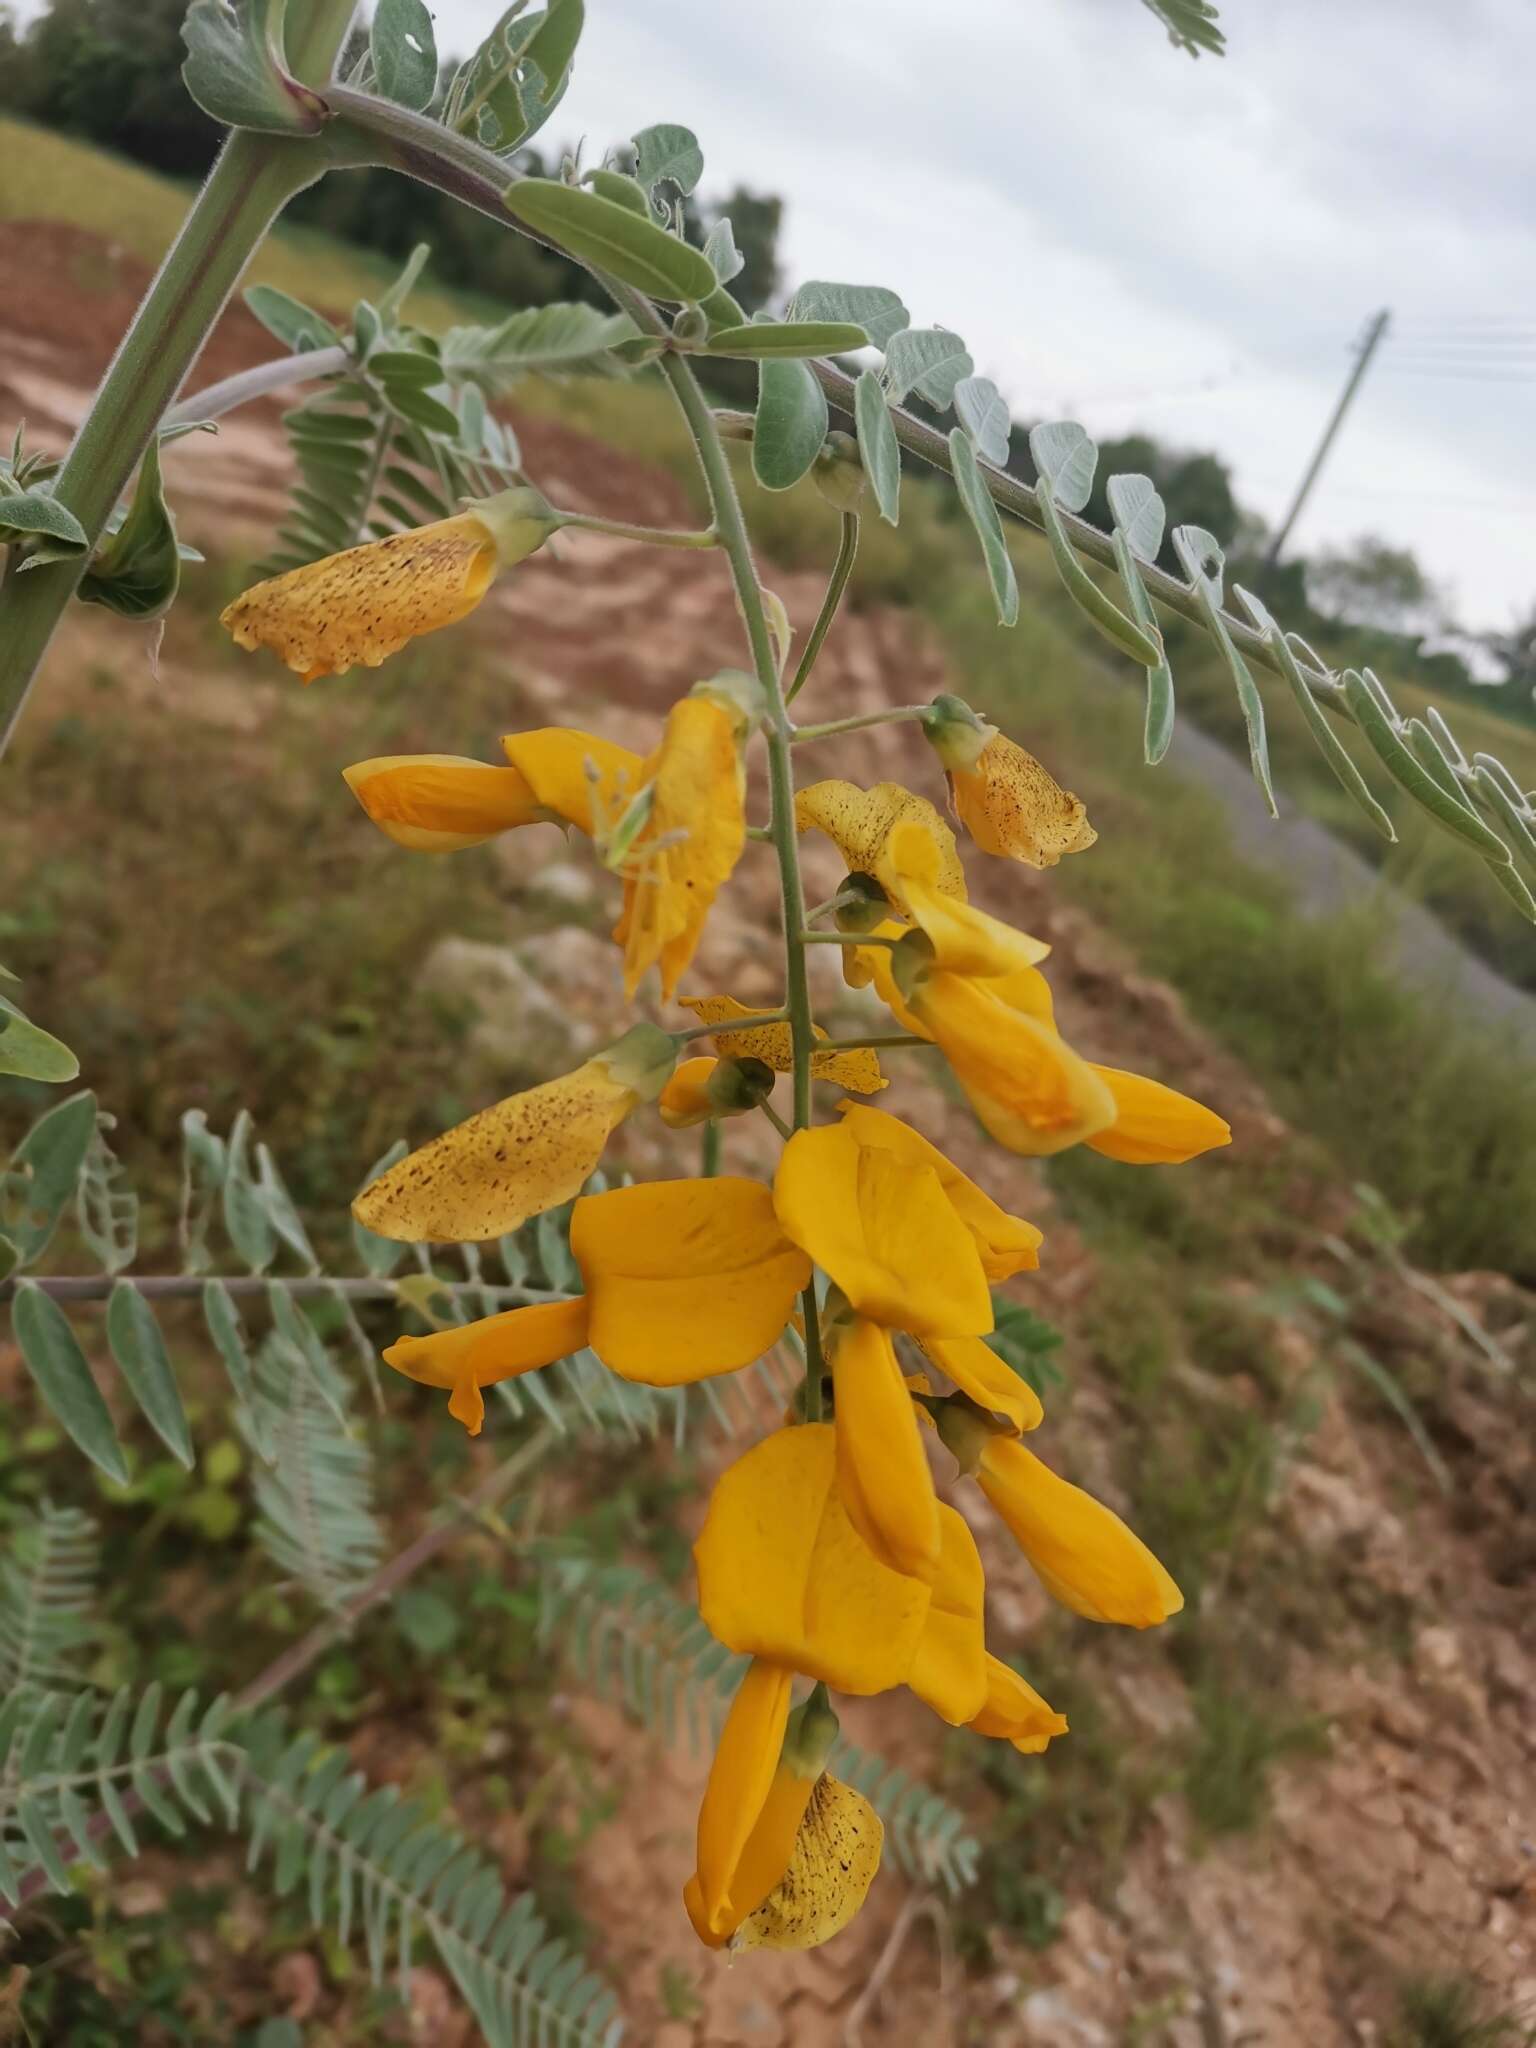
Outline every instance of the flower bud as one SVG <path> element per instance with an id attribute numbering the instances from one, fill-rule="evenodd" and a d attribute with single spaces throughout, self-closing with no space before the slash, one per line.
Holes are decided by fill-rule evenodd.
<path id="1" fill-rule="evenodd" d="M 684 347 L 697 347 L 707 339 L 709 330 L 707 317 L 699 306 L 686 306 L 679 311 L 672 324 L 672 333 L 675 340 Z"/>
<path id="2" fill-rule="evenodd" d="M 689 1128 L 715 1119 L 745 1114 L 756 1108 L 771 1093 L 776 1077 L 769 1065 L 755 1058 L 715 1057 L 706 1055 L 683 1059 L 665 1086 L 657 1103 L 663 1122 L 673 1129 Z"/>
<path id="3" fill-rule="evenodd" d="M 840 1720 L 832 1708 L 825 1683 L 818 1682 L 804 1703 L 789 1715 L 780 1759 L 798 1777 L 814 1781 L 820 1777 L 840 1733 Z"/>
<path id="4" fill-rule="evenodd" d="M 466 509 L 486 527 L 494 543 L 499 566 L 505 568 L 524 560 L 544 544 L 551 534 L 567 523 L 565 517 L 551 506 L 542 493 L 530 486 L 519 486 L 480 500 L 463 500 Z"/>
<path id="5" fill-rule="evenodd" d="M 833 431 L 828 436 L 814 463 L 812 471 L 813 482 L 823 499 L 841 513 L 856 512 L 864 494 L 867 480 L 855 439 L 845 432 Z"/>
<path id="6" fill-rule="evenodd" d="M 942 692 L 932 702 L 920 720 L 925 736 L 933 747 L 946 771 L 951 773 L 971 769 L 998 731 L 955 694 Z"/>
<path id="7" fill-rule="evenodd" d="M 1007 1425 L 999 1422 L 964 1394 L 955 1394 L 946 1399 L 924 1402 L 934 1419 L 940 1439 L 955 1458 L 960 1472 L 963 1476 L 975 1476 L 985 1451 L 994 1437 L 1008 1434 Z"/>
<path id="8" fill-rule="evenodd" d="M 632 1027 L 608 1048 L 594 1055 L 592 1063 L 601 1063 L 610 1078 L 642 1100 L 655 1100 L 674 1073 L 677 1062 L 677 1042 L 672 1034 L 655 1025 L 640 1023 Z"/>
<path id="9" fill-rule="evenodd" d="M 854 896 L 857 900 L 840 906 L 835 914 L 837 926 L 842 932 L 863 934 L 874 930 L 892 916 L 892 907 L 884 890 L 874 876 L 861 872 L 851 872 L 845 876 L 837 894 Z"/>

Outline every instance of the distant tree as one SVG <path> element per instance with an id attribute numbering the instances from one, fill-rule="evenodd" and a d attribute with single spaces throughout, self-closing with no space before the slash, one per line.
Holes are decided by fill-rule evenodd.
<path id="1" fill-rule="evenodd" d="M 220 131 L 191 100 L 181 82 L 183 0 L 53 0 L 48 10 L 18 36 L 11 27 L 15 59 L 0 41 L 0 76 L 8 75 L 6 105 L 43 125 L 76 133 L 175 175 L 200 175 L 217 148 Z"/>
<path id="2" fill-rule="evenodd" d="M 1409 549 L 1394 546 L 1378 536 L 1364 535 L 1346 547 L 1322 551 L 1309 559 L 1305 578 L 1311 608 L 1329 619 L 1390 633 L 1428 635 L 1444 625 L 1446 608 L 1442 596 Z"/>
<path id="3" fill-rule="evenodd" d="M 1528 704 L 1532 694 L 1536 692 L 1536 602 L 1524 616 L 1506 632 L 1487 634 L 1484 644 L 1496 663 L 1504 683 L 1516 686 Z"/>
<path id="4" fill-rule="evenodd" d="M 749 314 L 758 310 L 775 298 L 782 282 L 777 250 L 783 215 L 783 200 L 777 196 L 756 193 L 737 185 L 725 200 L 709 209 L 711 219 L 730 217 L 734 241 L 745 262 L 741 271 L 728 288 Z"/>

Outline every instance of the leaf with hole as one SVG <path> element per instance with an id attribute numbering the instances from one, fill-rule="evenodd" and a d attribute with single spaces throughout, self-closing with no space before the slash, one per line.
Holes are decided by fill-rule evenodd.
<path id="1" fill-rule="evenodd" d="M 673 187 L 679 196 L 686 197 L 695 190 L 703 173 L 704 159 L 696 137 L 690 129 L 679 124 L 662 123 L 645 127 L 631 138 L 636 154 L 635 179 L 649 195 L 657 211 L 664 216 L 668 210 L 664 194 L 659 195 L 658 188 L 664 185 Z"/>
<path id="2" fill-rule="evenodd" d="M 108 1411 L 65 1314 L 32 1280 L 19 1282 L 11 1311 L 13 1335 L 45 1404 L 82 1452 L 118 1484 L 128 1484 L 128 1470 Z"/>
<path id="3" fill-rule="evenodd" d="M 754 428 L 752 461 L 755 477 L 767 490 L 789 490 L 808 473 L 825 440 L 829 422 L 827 401 L 814 374 L 804 361 L 792 360 L 763 360 L 759 366 L 759 394 Z"/>
<path id="4" fill-rule="evenodd" d="M 529 178 L 510 186 L 503 198 L 507 208 L 520 220 L 580 260 L 659 300 L 695 302 L 708 296 L 718 284 L 705 256 L 657 225 L 596 194 L 552 180 Z"/>
<path id="5" fill-rule="evenodd" d="M 378 0 L 369 34 L 375 86 L 384 97 L 417 111 L 429 106 L 437 87 L 438 64 L 432 18 L 423 0 Z"/>

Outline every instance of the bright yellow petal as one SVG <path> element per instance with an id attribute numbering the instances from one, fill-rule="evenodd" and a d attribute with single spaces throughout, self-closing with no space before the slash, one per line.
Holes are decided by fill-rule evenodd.
<path id="1" fill-rule="evenodd" d="M 793 1036 L 788 1021 L 774 1021 L 721 1034 L 713 1041 L 716 1051 L 724 1055 L 761 1060 L 779 1074 L 793 1070 Z M 889 1085 L 873 1049 L 863 1048 L 842 1052 L 813 1052 L 811 1059 L 811 1076 L 865 1094 L 878 1092 Z M 680 1005 L 694 1013 L 702 1024 L 738 1022 L 763 1013 L 743 1005 L 728 996 L 680 997 Z M 812 1026 L 816 1039 L 825 1040 L 828 1034 L 820 1026 Z"/>
<path id="2" fill-rule="evenodd" d="M 768 1659 L 854 1695 L 871 1695 L 905 1682 L 930 1600 L 926 1584 L 888 1569 L 859 1538 L 837 1491 L 834 1428 L 826 1423 L 782 1428 L 751 1449 L 718 1480 L 695 1550 L 701 1612 L 712 1633 L 732 1650 Z"/>
<path id="3" fill-rule="evenodd" d="M 502 736 L 501 744 L 510 764 L 522 775 L 540 807 L 592 837 L 599 823 L 611 824 L 639 789 L 642 771 L 641 757 L 629 749 L 585 731 L 556 727 Z"/>
<path id="4" fill-rule="evenodd" d="M 923 983 L 911 999 L 910 1013 L 940 1046 L 974 1110 L 991 1136 L 1009 1150 L 1031 1156 L 1048 1155 L 1091 1137 L 1112 1123 L 1116 1107 L 1108 1084 L 1052 1030 L 997 998 L 989 983 L 950 973 L 936 973 Z"/>
<path id="5" fill-rule="evenodd" d="M 344 778 L 369 818 L 394 842 L 414 850 L 436 852 L 463 849 L 514 828 L 541 820 L 545 815 L 524 778 L 514 769 L 449 755 L 423 754 L 371 758 L 342 770 Z"/>
<path id="6" fill-rule="evenodd" d="M 932 1585 L 931 1603 L 908 1680 L 911 1689 L 952 1726 L 966 1725 L 983 1709 L 988 1691 L 984 1637 L 985 1580 L 979 1551 L 963 1517 L 945 1504 L 939 1510 L 941 1525 L 941 1553 Z"/>
<path id="7" fill-rule="evenodd" d="M 968 1724 L 973 1731 L 991 1738 L 1007 1740 L 1023 1754 L 1042 1753 L 1053 1738 L 1068 1731 L 1067 1719 L 1058 1713 L 1012 1668 L 989 1654 L 986 1659 L 987 1677 L 987 1698 L 984 1707 Z"/>
<path id="8" fill-rule="evenodd" d="M 575 1196 L 599 1163 L 609 1135 L 640 1099 L 635 1090 L 615 1080 L 601 1055 L 568 1074 L 508 1098 L 480 1112 L 408 1156 L 362 1190 L 352 1205 L 357 1221 L 382 1236 L 407 1242 L 487 1240 L 516 1229 L 526 1220 Z"/>
<path id="9" fill-rule="evenodd" d="M 900 902 L 933 945 L 935 964 L 938 969 L 993 978 L 1032 968 L 1051 951 L 1047 945 L 955 897 L 943 888 L 943 870 L 933 838 L 925 829 L 908 821 L 894 825 L 881 859 L 878 878 L 893 902 Z"/>
<path id="10" fill-rule="evenodd" d="M 784 1229 L 837 1284 L 860 1316 L 919 1335 L 981 1335 L 993 1327 L 992 1301 L 976 1244 L 930 1166 L 905 1164 L 893 1152 L 864 1146 L 846 1124 L 798 1131 L 783 1150 L 775 1182 L 775 1204 Z"/>
<path id="11" fill-rule="evenodd" d="M 949 777 L 954 808 L 979 848 L 992 855 L 1015 859 L 1040 869 L 1056 865 L 1063 855 L 1091 848 L 1097 838 L 1080 799 L 1060 786 L 1037 760 L 1005 735 L 995 734 L 970 769 L 953 769 Z"/>
<path id="12" fill-rule="evenodd" d="M 965 877 L 952 830 L 929 801 L 894 782 L 882 782 L 866 790 L 845 780 L 827 780 L 800 789 L 795 798 L 796 830 L 820 829 L 836 843 L 849 871 L 877 876 L 893 829 L 904 822 L 918 827 L 934 847 L 932 886 L 941 893 L 962 903 L 966 900 Z M 898 909 L 906 908 L 898 883 L 892 899 Z"/>
<path id="13" fill-rule="evenodd" d="M 742 1924 L 732 1945 L 742 1949 L 804 1950 L 826 1942 L 845 1927 L 861 1908 L 880 1863 L 884 1826 L 864 1795 L 824 1773 L 813 1787 L 796 1835 L 791 1863 L 776 1888 Z"/>
<path id="14" fill-rule="evenodd" d="M 733 1904 L 740 1866 L 775 1783 L 791 1701 L 793 1673 L 759 1659 L 753 1662 L 738 1687 L 721 1732 L 699 1814 L 695 1873 L 685 1890 L 685 1903 L 699 1938 L 712 1947 L 722 1946 L 742 1918 L 760 1902 L 768 1887 L 742 1909 Z"/>
<path id="15" fill-rule="evenodd" d="M 359 665 L 375 667 L 414 638 L 459 621 L 479 604 L 497 569 L 497 550 L 489 529 L 475 514 L 469 512 L 370 542 L 258 584 L 238 597 L 220 619 L 243 649 L 270 648 L 307 682 Z"/>
<path id="16" fill-rule="evenodd" d="M 719 701 L 691 695 L 671 707 L 661 745 L 642 771 L 653 792 L 650 815 L 626 857 L 626 905 L 617 936 L 624 947 L 625 990 L 631 999 L 648 968 L 659 965 L 663 998 L 670 999 L 692 959 L 716 893 L 731 873 L 745 843 L 744 778 L 736 722 Z"/>
<path id="17" fill-rule="evenodd" d="M 1225 1120 L 1193 1099 L 1145 1077 L 1102 1066 L 1093 1067 L 1115 1097 L 1116 1122 L 1087 1141 L 1096 1150 L 1113 1159 L 1132 1164 L 1181 1163 L 1211 1149 L 1231 1143 L 1231 1131 Z"/>
<path id="18" fill-rule="evenodd" d="M 768 1187 L 745 1178 L 723 1177 L 644 1183 L 580 1199 L 572 1214 L 570 1241 L 591 1304 L 590 1343 L 603 1362 L 622 1377 L 668 1387 L 739 1369 L 761 1356 L 779 1339 L 810 1276 L 810 1260 L 782 1233 Z"/>
<path id="19" fill-rule="evenodd" d="M 830 1345 L 835 1407 L 838 1488 L 854 1526 L 876 1556 L 896 1571 L 931 1581 L 940 1557 L 939 1506 L 912 1402 L 896 1359 L 888 1331 L 860 1318 L 834 1333 Z"/>
<path id="20" fill-rule="evenodd" d="M 579 1297 L 570 1300 L 536 1304 L 423 1336 L 404 1335 L 382 1353 L 386 1364 L 419 1383 L 451 1390 L 449 1412 L 474 1435 L 479 1435 L 484 1415 L 482 1387 L 548 1365 L 581 1349 L 587 1338 L 587 1303 Z"/>
<path id="21" fill-rule="evenodd" d="M 1036 1269 L 1043 1234 L 1032 1224 L 1002 1209 L 925 1137 L 892 1114 L 864 1105 L 844 1102 L 837 1106 L 846 1126 L 863 1146 L 891 1152 L 906 1165 L 927 1165 L 935 1171 L 948 1198 L 973 1236 L 987 1280 L 997 1284 L 1020 1271 Z"/>
<path id="22" fill-rule="evenodd" d="M 1143 1628 L 1161 1623 L 1183 1607 L 1183 1596 L 1170 1575 L 1142 1541 L 1107 1507 L 1057 1475 L 1019 1442 L 995 1437 L 985 1449 L 976 1477 L 1053 1598 L 1088 1619 Z"/>
<path id="23" fill-rule="evenodd" d="M 979 1338 L 965 1337 L 953 1339 L 930 1338 L 922 1340 L 922 1349 L 962 1392 L 984 1409 L 1007 1420 L 1015 1433 L 1035 1429 L 1043 1419 L 1043 1408 L 1036 1391 Z"/>

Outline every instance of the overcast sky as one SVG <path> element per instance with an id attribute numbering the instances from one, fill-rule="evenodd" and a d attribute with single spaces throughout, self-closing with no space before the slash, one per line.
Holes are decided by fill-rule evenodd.
<path id="1" fill-rule="evenodd" d="M 1221 0 L 1230 54 L 1191 62 L 1136 0 L 592 0 L 573 83 L 544 140 L 586 139 L 588 161 L 650 121 L 681 120 L 701 137 L 707 198 L 738 182 L 784 195 L 787 275 L 885 284 L 899 290 L 916 322 L 956 328 L 1020 414 L 1076 417 L 1101 438 L 1139 428 L 1226 457 L 1245 501 L 1273 520 L 1282 513 L 1337 393 L 1368 315 L 1389 306 L 1394 321 L 1295 539 L 1306 550 L 1372 530 L 1412 546 L 1473 627 L 1506 625 L 1536 594 L 1536 0 Z M 466 53 L 497 19 L 505 0 L 434 0 L 442 51 Z"/>
<path id="2" fill-rule="evenodd" d="M 1394 322 L 1296 538 L 1304 548 L 1374 530 L 1411 545 L 1475 626 L 1501 625 L 1536 597 L 1536 178 L 1536 4 L 1514 0 L 1223 0 L 1229 55 L 1190 61 L 1135 0 L 781 0 L 758 8 L 709 0 L 592 0 L 572 86 L 547 136 L 587 139 L 589 158 L 650 121 L 679 120 L 697 131 L 706 156 L 705 195 L 740 181 L 785 196 L 787 273 L 893 286 L 919 323 L 954 327 L 1022 415 L 1074 416 L 1101 437 L 1143 426 L 1174 441 L 1218 449 L 1234 467 L 1242 497 L 1272 519 L 1281 514 L 1348 368 L 1351 348 L 1373 309 L 1390 306 Z M 441 48 L 466 50 L 499 16 L 499 0 L 436 0 Z"/>

